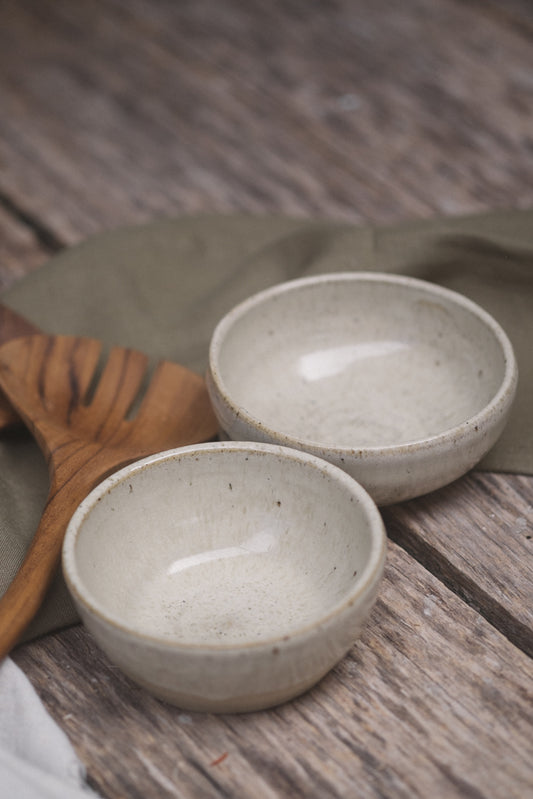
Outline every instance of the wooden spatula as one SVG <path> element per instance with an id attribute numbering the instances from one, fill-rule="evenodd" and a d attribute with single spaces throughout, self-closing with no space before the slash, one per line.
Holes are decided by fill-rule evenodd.
<path id="1" fill-rule="evenodd" d="M 91 386 L 100 356 L 101 344 L 97 340 L 79 337 L 49 336 L 40 334 L 14 340 L 0 347 L 0 387 L 34 435 L 47 460 L 50 479 L 49 497 L 39 525 L 22 566 L 0 602 L 0 658 L 9 652 L 39 608 L 59 562 L 63 537 L 72 513 L 91 489 L 106 476 L 128 462 L 164 449 L 205 441 L 216 437 L 217 425 L 202 378 L 177 364 L 161 362 L 149 382 L 138 411 L 132 420 L 126 417 L 140 389 L 147 365 L 147 357 L 134 349 L 112 348 L 104 369 L 95 386 Z"/>
<path id="2" fill-rule="evenodd" d="M 0 344 L 1 344 L 19 337 L 40 332 L 37 327 L 20 315 L 8 307 L 0 303 Z M 15 424 L 20 422 L 20 418 L 9 403 L 3 393 L 0 393 L 0 430 L 10 427 Z"/>

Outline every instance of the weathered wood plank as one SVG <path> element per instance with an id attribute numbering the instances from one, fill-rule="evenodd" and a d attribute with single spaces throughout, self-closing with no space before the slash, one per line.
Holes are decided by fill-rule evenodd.
<path id="1" fill-rule="evenodd" d="M 6 289 L 16 281 L 43 264 L 48 258 L 51 252 L 50 248 L 43 244 L 35 230 L 25 222 L 19 219 L 7 208 L 3 204 L 0 197 L 0 291 Z"/>
<path id="2" fill-rule="evenodd" d="M 524 799 L 533 782 L 533 746 L 531 737 L 533 685 L 530 661 L 484 620 L 395 545 L 391 543 L 384 589 L 363 637 L 339 666 L 306 696 L 271 711 L 238 716 L 217 716 L 187 713 L 156 701 L 124 679 L 97 649 L 83 628 L 74 628 L 17 650 L 14 658 L 29 674 L 52 714 L 65 729 L 87 766 L 92 783 L 110 799 L 159 796 L 304 797 L 404 797 Z"/>
<path id="3" fill-rule="evenodd" d="M 163 214 L 204 209 L 277 211 L 379 221 L 444 212 L 465 212 L 506 205 L 525 206 L 533 201 L 530 129 L 531 87 L 528 79 L 531 50 L 529 38 L 510 26 L 501 27 L 475 7 L 418 0 L 406 11 L 402 5 L 380 0 L 369 14 L 365 4 L 245 3 L 227 0 L 215 6 L 206 0 L 193 4 L 95 1 L 5 2 L 10 25 L 0 30 L 0 70 L 5 77 L 1 89 L 2 190 L 45 222 L 62 240 L 72 242 L 99 229 Z"/>
<path id="4" fill-rule="evenodd" d="M 489 16 L 494 22 L 503 27 L 509 27 L 519 30 L 521 34 L 533 38 L 533 7 L 529 0 L 506 0 L 505 4 L 498 2 L 498 0 L 458 0 L 463 4 L 467 3 L 471 7 L 479 13 Z"/>
<path id="5" fill-rule="evenodd" d="M 475 472 L 449 486 L 424 497 L 384 510 L 383 515 L 390 536 L 482 614 L 514 644 L 533 657 L 533 478 L 519 475 L 500 475 Z"/>

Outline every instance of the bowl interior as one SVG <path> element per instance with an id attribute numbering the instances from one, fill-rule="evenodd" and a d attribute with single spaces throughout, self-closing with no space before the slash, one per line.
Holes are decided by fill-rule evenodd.
<path id="1" fill-rule="evenodd" d="M 476 313 L 471 303 L 437 287 L 419 281 L 359 274 L 333 276 L 312 282 L 298 281 L 243 303 L 223 320 L 213 340 L 212 355 L 216 376 L 232 405 L 272 430 L 296 439 L 345 448 L 378 447 L 419 441 L 446 431 L 472 417 L 488 404 L 501 385 L 505 372 L 505 358 L 500 339 L 483 312 Z"/>
<path id="2" fill-rule="evenodd" d="M 159 457 L 146 466 L 140 463 L 90 503 L 76 535 L 71 563 L 78 592 L 105 617 L 139 633 L 188 644 L 243 644 L 281 637 L 323 618 L 358 589 L 358 582 L 366 579 L 378 546 L 369 513 L 369 500 L 353 480 L 315 459 L 310 466 L 302 454 L 275 454 L 219 445 Z"/>

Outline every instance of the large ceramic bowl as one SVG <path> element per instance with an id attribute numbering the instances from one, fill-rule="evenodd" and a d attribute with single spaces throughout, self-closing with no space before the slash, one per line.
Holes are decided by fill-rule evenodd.
<path id="1" fill-rule="evenodd" d="M 494 444 L 504 428 L 516 390 L 517 369 L 512 347 L 504 331 L 490 315 L 465 297 L 434 284 L 407 277 L 372 273 L 342 273 L 300 279 L 269 288 L 238 305 L 221 320 L 212 336 L 207 384 L 223 438 L 271 442 L 311 452 L 345 469 L 363 485 L 378 504 L 388 504 L 420 495 L 449 483 L 472 468 Z"/>
<path id="2" fill-rule="evenodd" d="M 303 453 L 276 446 L 220 442 L 175 450 L 152 456 L 120 470 L 100 484 L 79 507 L 68 528 L 62 555 L 66 581 L 83 621 L 112 661 L 134 680 L 159 697 L 189 710 L 242 711 L 259 709 L 290 699 L 316 683 L 353 646 L 376 598 L 384 566 L 386 539 L 381 517 L 371 498 L 350 476 L 330 464 Z"/>

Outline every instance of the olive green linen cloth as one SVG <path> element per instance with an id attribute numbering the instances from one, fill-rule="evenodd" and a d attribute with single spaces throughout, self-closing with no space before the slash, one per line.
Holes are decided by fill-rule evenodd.
<path id="1" fill-rule="evenodd" d="M 299 276 L 347 270 L 372 270 L 408 274 L 450 287 L 472 298 L 492 314 L 506 330 L 515 346 L 520 372 L 519 390 L 508 428 L 480 467 L 497 471 L 533 473 L 533 414 L 530 406 L 533 383 L 533 211 L 511 211 L 468 217 L 423 221 L 382 228 L 358 227 L 343 223 L 292 218 L 207 215 L 164 220 L 143 226 L 107 232 L 59 254 L 3 295 L 2 300 L 48 332 L 94 336 L 111 343 L 139 348 L 154 358 L 171 358 L 202 374 L 206 368 L 209 339 L 218 320 L 236 303 L 266 286 Z M 0 595 L 5 590 L 38 523 L 47 492 L 47 475 L 42 456 L 25 430 L 0 435 Z M 29 638 L 76 621 L 76 616 L 62 579 L 58 576 L 38 617 L 28 633 Z"/>

